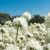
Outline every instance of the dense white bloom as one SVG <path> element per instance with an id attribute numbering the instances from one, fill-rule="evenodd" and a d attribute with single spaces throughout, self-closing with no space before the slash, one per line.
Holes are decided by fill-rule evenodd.
<path id="1" fill-rule="evenodd" d="M 2 41 L 2 34 L 0 34 L 0 41 Z"/>
<path id="2" fill-rule="evenodd" d="M 12 22 L 10 21 L 6 21 L 5 24 L 11 26 L 12 26 Z"/>
<path id="3" fill-rule="evenodd" d="M 19 18 L 14 18 L 13 23 L 16 23 L 18 25 L 22 25 L 24 28 L 27 27 L 28 28 L 27 22 L 25 18 L 23 17 L 17 17 Z M 24 26 L 25 26 L 25 27 L 24 27 Z"/>
<path id="4" fill-rule="evenodd" d="M 32 39 L 30 40 L 26 43 L 26 47 L 35 48 L 33 49 L 39 50 L 43 50 L 43 49 L 39 42 L 34 39 L 35 40 Z"/>
<path id="5" fill-rule="evenodd" d="M 17 17 L 19 18 L 14 18 L 13 23 L 14 23 L 18 26 L 16 27 L 20 27 L 21 28 L 23 33 L 26 33 L 28 30 L 28 24 L 25 18 L 23 17 Z"/>
<path id="6" fill-rule="evenodd" d="M 21 49 L 23 50 L 27 50 L 25 46 L 24 48 Z"/>
<path id="7" fill-rule="evenodd" d="M 0 46 L 1 48 L 5 48 L 5 46 L 3 42 L 0 42 Z"/>
<path id="8" fill-rule="evenodd" d="M 43 50 L 50 50 L 50 43 L 46 43 L 48 44 L 43 45 Z"/>
<path id="9" fill-rule="evenodd" d="M 10 44 L 3 50 L 19 50 L 19 47 L 12 44 Z"/>
<path id="10" fill-rule="evenodd" d="M 44 45 L 44 43 L 46 43 L 45 39 L 47 34 L 46 27 L 44 24 L 35 23 L 33 24 L 31 23 L 30 25 L 28 25 L 28 20 L 30 20 L 31 19 L 31 14 L 29 12 L 26 12 L 21 17 L 17 17 L 13 19 L 12 23 L 11 21 L 6 21 L 5 24 L 3 26 L 2 25 L 0 25 L 0 46 L 3 46 L 5 49 L 4 50 L 43 50 L 43 47 L 42 46 Z M 49 45 L 46 45 L 49 46 Z M 6 48 L 5 47 L 6 46 Z M 43 45 L 42 44 L 43 44 Z"/>
<path id="11" fill-rule="evenodd" d="M 50 43 L 47 44 L 48 50 L 50 50 Z"/>
<path id="12" fill-rule="evenodd" d="M 19 35 L 16 37 L 23 41 L 25 40 L 25 36 L 21 34 L 22 35 Z"/>
<path id="13" fill-rule="evenodd" d="M 5 34 L 9 35 L 8 30 L 6 28 L 2 27 L 2 33 Z"/>
<path id="14" fill-rule="evenodd" d="M 27 31 L 24 35 L 26 36 L 26 39 L 31 38 L 33 38 L 34 37 L 32 33 Z"/>
<path id="15" fill-rule="evenodd" d="M 46 26 L 44 24 L 34 23 L 35 24 L 31 24 L 29 27 L 29 28 L 31 32 L 34 36 L 34 38 L 35 38 L 42 43 L 45 43 L 46 35 L 47 35 Z"/>

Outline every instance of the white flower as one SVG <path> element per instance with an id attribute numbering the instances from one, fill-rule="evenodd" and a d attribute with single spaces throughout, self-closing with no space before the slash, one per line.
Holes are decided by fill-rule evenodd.
<path id="1" fill-rule="evenodd" d="M 43 50 L 42 46 L 40 44 L 37 40 L 33 39 L 35 40 L 32 39 L 26 43 L 26 47 L 30 47 L 35 49 L 38 50 Z"/>
<path id="2" fill-rule="evenodd" d="M 12 22 L 10 21 L 6 21 L 5 24 L 6 25 L 12 26 Z"/>
<path id="3" fill-rule="evenodd" d="M 3 27 L 2 26 L 3 34 L 5 34 L 9 35 L 7 28 Z"/>
<path id="4" fill-rule="evenodd" d="M 19 50 L 19 47 L 15 45 L 11 44 L 10 44 L 3 50 Z"/>
<path id="5" fill-rule="evenodd" d="M 20 26 L 19 27 L 23 30 L 22 31 L 24 34 L 28 29 L 28 24 L 25 18 L 21 17 L 17 17 L 19 18 L 14 18 L 13 23 L 14 23 L 19 26 L 16 27 Z"/>
<path id="6" fill-rule="evenodd" d="M 14 18 L 13 23 L 16 23 L 18 25 L 23 25 L 21 26 L 25 27 L 23 26 L 28 27 L 27 23 L 28 24 L 25 18 L 21 17 L 17 17 L 19 18 Z"/>
<path id="7" fill-rule="evenodd" d="M 44 44 L 43 47 L 44 50 L 50 50 L 50 43 L 46 43 L 48 44 Z"/>
<path id="8" fill-rule="evenodd" d="M 21 34 L 16 37 L 22 41 L 26 41 L 24 40 L 26 39 L 24 35 Z"/>
<path id="9" fill-rule="evenodd" d="M 5 48 L 5 46 L 3 42 L 0 42 L 0 46 L 1 48 Z"/>
<path id="10" fill-rule="evenodd" d="M 0 39 L 2 42 L 2 34 L 0 34 Z"/>
<path id="11" fill-rule="evenodd" d="M 26 33 L 24 35 L 29 38 L 34 37 L 32 33 L 28 31 L 26 31 Z"/>
<path id="12" fill-rule="evenodd" d="M 47 46 L 48 50 L 50 50 L 50 43 L 48 43 Z"/>
<path id="13" fill-rule="evenodd" d="M 23 50 L 27 50 L 25 46 L 24 48 L 21 49 Z"/>
<path id="14" fill-rule="evenodd" d="M 46 43 L 45 39 L 46 40 L 47 30 L 46 30 L 46 26 L 44 25 L 44 23 L 41 24 L 40 23 L 34 23 L 33 25 L 32 23 L 30 25 L 28 25 L 28 21 L 31 19 L 31 14 L 29 12 L 25 12 L 21 17 L 17 17 L 13 19 L 12 23 L 11 21 L 6 21 L 5 24 L 0 26 L 0 41 L 2 41 L 0 42 L 0 46 L 2 46 L 5 47 L 6 44 L 6 48 L 4 50 L 43 50 L 43 47 L 42 46 L 44 45 L 43 43 Z M 48 47 L 48 49 L 50 45 L 47 44 Z M 43 44 L 43 45 L 42 44 Z M 49 50 L 50 50 L 50 49 Z"/>

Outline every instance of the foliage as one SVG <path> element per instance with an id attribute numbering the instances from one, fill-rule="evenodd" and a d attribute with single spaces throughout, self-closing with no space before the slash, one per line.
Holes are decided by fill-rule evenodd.
<path id="1" fill-rule="evenodd" d="M 29 24 L 32 23 L 41 23 L 39 24 L 44 23 L 45 19 L 44 18 L 46 17 L 38 15 L 34 15 L 30 21 L 29 20 Z"/>
<path id="2" fill-rule="evenodd" d="M 11 20 L 12 20 L 12 19 L 10 15 L 5 13 L 0 13 L 0 24 L 4 24 L 6 21 Z"/>

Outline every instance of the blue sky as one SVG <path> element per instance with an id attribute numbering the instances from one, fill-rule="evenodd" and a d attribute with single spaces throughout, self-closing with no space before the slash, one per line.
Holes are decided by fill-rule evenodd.
<path id="1" fill-rule="evenodd" d="M 49 14 L 47 13 L 50 12 L 50 0 L 0 0 L 0 12 L 10 13 L 8 14 L 13 15 L 21 15 L 23 12 L 28 11 L 33 15 L 36 14 L 45 15 Z"/>

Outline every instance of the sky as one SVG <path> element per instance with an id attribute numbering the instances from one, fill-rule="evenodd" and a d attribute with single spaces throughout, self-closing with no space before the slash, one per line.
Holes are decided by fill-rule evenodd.
<path id="1" fill-rule="evenodd" d="M 0 0 L 0 12 L 5 13 L 7 13 L 13 16 L 16 15 L 20 15 L 25 12 L 26 12 L 26 11 L 31 13 L 33 16 L 34 14 L 47 15 L 50 11 L 50 0 Z"/>

